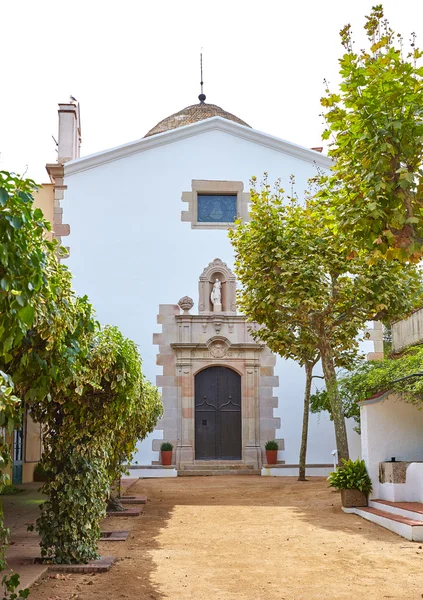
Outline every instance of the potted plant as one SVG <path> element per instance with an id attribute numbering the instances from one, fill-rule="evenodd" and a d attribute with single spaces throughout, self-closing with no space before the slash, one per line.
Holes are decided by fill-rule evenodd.
<path id="1" fill-rule="evenodd" d="M 161 461 L 162 465 L 167 466 L 171 465 L 172 463 L 172 455 L 173 445 L 169 442 L 163 442 L 161 445 L 160 449 L 161 453 Z"/>
<path id="2" fill-rule="evenodd" d="M 359 459 L 355 461 L 342 459 L 342 465 L 335 471 L 330 473 L 328 478 L 329 486 L 333 487 L 341 491 L 342 505 L 347 508 L 365 506 L 367 506 L 367 496 L 372 490 L 372 483 L 367 471 L 364 461 Z"/>
<path id="3" fill-rule="evenodd" d="M 267 464 L 276 464 L 277 462 L 278 443 L 274 440 L 271 440 L 266 442 L 265 447 Z"/>

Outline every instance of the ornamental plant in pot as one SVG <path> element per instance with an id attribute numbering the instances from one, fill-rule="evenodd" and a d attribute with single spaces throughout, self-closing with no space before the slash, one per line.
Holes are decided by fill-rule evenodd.
<path id="1" fill-rule="evenodd" d="M 161 461 L 162 465 L 167 466 L 171 465 L 172 463 L 172 455 L 173 445 L 169 442 L 163 442 L 161 445 L 160 449 L 161 453 Z"/>
<path id="2" fill-rule="evenodd" d="M 274 440 L 271 440 L 266 442 L 265 447 L 267 464 L 271 465 L 272 464 L 276 464 L 277 462 L 278 443 Z"/>
<path id="3" fill-rule="evenodd" d="M 367 471 L 364 461 L 359 459 L 355 461 L 342 459 L 342 466 L 328 476 L 329 486 L 333 487 L 341 491 L 342 505 L 347 508 L 367 506 L 367 496 L 372 490 L 372 483 Z"/>

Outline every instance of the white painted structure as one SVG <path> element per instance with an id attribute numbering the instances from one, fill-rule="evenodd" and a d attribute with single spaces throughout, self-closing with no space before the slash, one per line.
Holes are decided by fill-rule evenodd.
<path id="1" fill-rule="evenodd" d="M 373 486 L 372 498 L 395 502 L 423 502 L 423 411 L 392 393 L 386 393 L 360 403 L 362 455 L 367 467 Z M 398 474 L 393 473 L 389 481 L 380 481 L 380 464 L 389 462 L 394 457 L 397 464 L 395 470 Z"/>
<path id="2" fill-rule="evenodd" d="M 247 193 L 250 179 L 254 174 L 259 179 L 267 171 L 270 183 L 279 179 L 288 190 L 290 174 L 295 174 L 298 194 L 306 188 L 308 178 L 315 175 L 317 167 L 324 170 L 329 168 L 330 160 L 320 153 L 274 137 L 220 116 L 215 117 L 146 137 L 123 146 L 67 162 L 64 167 L 66 189 L 62 206 L 71 230 L 67 243 L 71 250 L 67 263 L 74 276 L 74 287 L 79 295 L 87 294 L 96 309 L 98 318 L 104 324 L 114 324 L 139 345 L 145 374 L 153 383 L 162 373 L 162 367 L 156 365 L 157 348 L 153 346 L 153 335 L 161 330 L 156 320 L 160 304 L 176 304 L 185 294 L 194 300 L 197 313 L 199 277 L 208 263 L 218 256 L 233 270 L 233 253 L 226 228 L 194 229 L 181 215 L 187 208 L 181 194 L 192 191 L 192 180 L 242 182 Z M 278 459 L 290 465 L 298 464 L 301 430 L 304 381 L 303 371 L 294 362 L 278 359 L 274 370 L 280 385 L 273 390 L 278 399 L 272 416 L 280 418 L 281 425 L 276 437 L 285 439 L 285 449 L 279 452 Z M 327 414 L 310 416 L 308 462 L 314 465 L 311 474 L 325 474 L 332 461 L 331 452 L 335 447 L 334 427 Z M 159 423 L 156 431 L 140 445 L 134 461 L 139 465 L 149 465 L 160 459 L 158 451 L 152 449 L 152 441 L 164 438 Z M 350 454 L 354 458 L 360 454 L 360 440 L 349 424 Z M 270 475 L 289 474 L 281 468 Z"/>

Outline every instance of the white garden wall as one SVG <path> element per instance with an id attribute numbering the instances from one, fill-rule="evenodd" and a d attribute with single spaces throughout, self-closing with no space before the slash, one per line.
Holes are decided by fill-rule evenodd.
<path id="1" fill-rule="evenodd" d="M 422 488 L 421 478 L 423 474 L 422 465 L 410 465 L 407 470 L 407 485 L 395 483 L 379 483 L 379 463 L 389 461 L 394 457 L 398 461 L 423 461 L 423 412 L 413 405 L 402 400 L 396 394 L 384 394 L 375 399 L 371 399 L 361 403 L 361 430 L 362 456 L 366 463 L 373 485 L 372 497 L 386 500 L 399 501 L 415 501 L 410 498 L 421 494 Z"/>

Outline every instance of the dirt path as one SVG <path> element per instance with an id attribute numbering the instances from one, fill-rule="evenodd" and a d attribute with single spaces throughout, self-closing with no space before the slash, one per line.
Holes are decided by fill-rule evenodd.
<path id="1" fill-rule="evenodd" d="M 388 598 L 400 600 L 415 600 L 423 598 L 423 550 L 421 545 L 410 542 L 354 515 L 341 513 L 338 494 L 329 490 L 324 480 L 314 478 L 306 483 L 299 483 L 293 478 L 269 478 L 250 476 L 225 476 L 150 480 L 139 480 L 130 492 L 147 493 L 149 501 L 141 518 L 108 519 L 107 528 L 132 530 L 127 542 L 102 543 L 99 548 L 103 554 L 113 554 L 121 559 L 109 573 L 95 576 L 73 575 L 66 579 L 48 579 L 32 589 L 30 600 L 95 600 L 129 598 L 139 600 L 150 599 L 189 600 L 351 600 L 358 598 L 377 600 Z"/>

